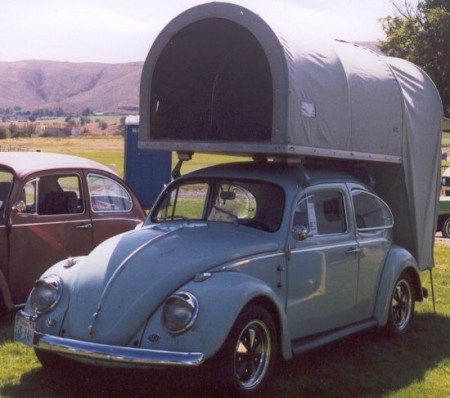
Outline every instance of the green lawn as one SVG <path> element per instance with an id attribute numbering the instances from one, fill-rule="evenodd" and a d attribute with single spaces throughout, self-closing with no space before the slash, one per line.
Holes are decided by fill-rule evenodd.
<path id="1" fill-rule="evenodd" d="M 435 247 L 436 266 L 433 271 L 435 294 L 436 313 L 434 313 L 431 297 L 416 305 L 416 314 L 413 331 L 402 339 L 388 338 L 378 330 L 364 332 L 302 355 L 289 362 L 280 362 L 273 380 L 261 397 L 354 398 L 394 398 L 417 397 L 450 398 L 450 241 L 440 240 Z M 215 391 L 215 386 L 203 379 L 203 375 L 195 372 L 180 373 L 153 371 L 146 372 L 101 370 L 75 366 L 71 364 L 53 373 L 44 372 L 31 349 L 13 341 L 13 314 L 0 316 L 0 397 L 28 398 L 87 397 L 165 397 L 169 398 L 194 397 L 228 397 L 228 394 Z M 119 172 L 123 171 L 123 141 L 119 138 L 108 139 L 58 140 L 52 139 L 25 141 L 19 144 L 34 149 L 48 150 L 75 154 L 98 160 L 106 164 L 115 163 Z M 215 156 L 197 156 L 189 167 L 195 168 L 215 162 Z M 423 284 L 431 294 L 430 275 L 425 271 L 422 275 Z"/>

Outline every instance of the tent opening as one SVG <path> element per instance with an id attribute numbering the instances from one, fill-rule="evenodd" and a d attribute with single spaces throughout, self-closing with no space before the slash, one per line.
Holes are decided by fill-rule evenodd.
<path id="1" fill-rule="evenodd" d="M 152 79 L 150 105 L 151 113 L 152 139 L 172 139 L 220 141 L 270 141 L 272 129 L 273 97 L 272 77 L 268 61 L 261 46 L 253 34 L 242 26 L 232 21 L 220 18 L 207 18 L 186 26 L 176 33 L 163 49 L 155 67 Z"/>

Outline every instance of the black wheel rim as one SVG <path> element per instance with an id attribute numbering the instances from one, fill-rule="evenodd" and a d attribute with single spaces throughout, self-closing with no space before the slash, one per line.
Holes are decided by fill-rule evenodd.
<path id="1" fill-rule="evenodd" d="M 401 331 L 405 329 L 408 325 L 410 320 L 412 308 L 412 294 L 410 285 L 407 280 L 401 279 L 403 280 L 399 280 L 394 290 L 391 306 L 391 312 L 392 316 L 393 324 L 397 330 Z"/>
<path id="2" fill-rule="evenodd" d="M 236 378 L 240 386 L 244 389 L 248 390 L 253 389 L 261 383 L 267 371 L 271 354 L 271 346 L 270 333 L 266 325 L 257 319 L 248 323 L 239 336 L 236 345 L 234 357 L 234 369 Z"/>

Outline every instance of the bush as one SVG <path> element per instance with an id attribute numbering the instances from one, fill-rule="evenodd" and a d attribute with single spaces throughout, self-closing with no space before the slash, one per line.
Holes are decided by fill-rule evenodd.
<path id="1" fill-rule="evenodd" d="M 11 137 L 11 134 L 9 128 L 5 126 L 0 126 L 0 139 L 6 139 Z"/>

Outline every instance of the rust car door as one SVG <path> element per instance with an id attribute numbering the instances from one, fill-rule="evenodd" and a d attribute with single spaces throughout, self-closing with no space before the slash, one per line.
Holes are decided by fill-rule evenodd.
<path id="1" fill-rule="evenodd" d="M 22 302 L 30 291 L 34 281 L 50 266 L 65 258 L 89 253 L 92 247 L 93 238 L 91 221 L 89 211 L 83 191 L 82 174 L 74 172 L 49 172 L 31 177 L 16 191 L 15 203 L 21 203 L 21 209 L 12 212 L 10 222 L 10 259 L 8 279 L 14 302 Z"/>

